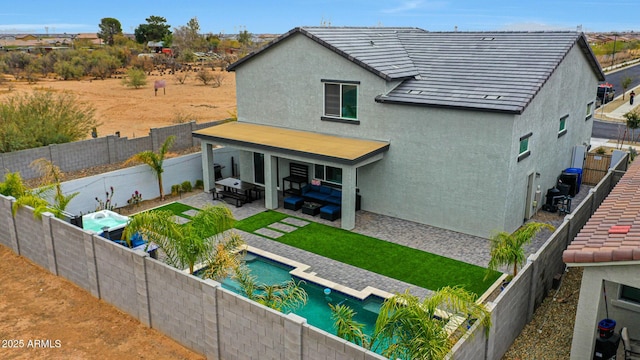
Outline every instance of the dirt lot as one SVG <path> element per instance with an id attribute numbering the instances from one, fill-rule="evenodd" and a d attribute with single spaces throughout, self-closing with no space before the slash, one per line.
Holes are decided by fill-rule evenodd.
<path id="1" fill-rule="evenodd" d="M 179 84 L 173 75 L 161 76 L 153 73 L 147 77 L 147 86 L 137 89 L 122 86 L 122 79 L 57 81 L 52 79 L 43 79 L 34 84 L 29 84 L 24 81 L 8 81 L 0 86 L 0 101 L 19 92 L 39 90 L 50 90 L 56 92 L 69 92 L 78 96 L 78 100 L 91 105 L 96 109 L 95 118 L 103 124 L 98 127 L 98 135 L 103 136 L 120 131 L 121 136 L 134 137 L 148 136 L 150 128 L 165 126 L 187 121 L 205 122 L 227 118 L 235 111 L 236 105 L 235 82 L 235 73 L 223 72 L 217 70 L 215 74 L 221 74 L 225 77 L 220 87 L 206 86 L 195 79 L 195 73 L 190 72 L 184 84 Z M 160 88 L 156 97 L 153 86 L 154 80 L 166 79 L 166 94 Z"/>
<path id="2" fill-rule="evenodd" d="M 155 330 L 144 327 L 137 320 L 106 303 L 95 298 L 77 286 L 40 268 L 24 258 L 17 256 L 6 247 L 0 246 L 0 359 L 203 359 L 200 355 L 190 351 Z M 19 92 L 48 89 L 58 92 L 68 91 L 78 96 L 79 101 L 91 104 L 96 110 L 96 118 L 103 123 L 98 129 L 99 137 L 119 131 L 123 137 L 147 136 L 150 128 L 171 125 L 179 121 L 194 119 L 199 122 L 228 118 L 235 109 L 235 74 L 224 72 L 225 79 L 220 87 L 205 86 L 196 82 L 192 73 L 185 84 L 177 84 L 171 77 L 164 77 L 167 81 L 166 96 L 161 88 L 154 97 L 153 81 L 160 76 L 150 76 L 148 85 L 140 89 L 131 89 L 124 87 L 119 79 L 70 81 L 43 80 L 33 85 L 22 82 L 9 82 L 0 86 L 0 100 Z M 145 202 L 143 206 L 153 207 L 160 201 L 153 199 Z M 55 348 L 38 348 L 35 340 L 43 340 L 43 344 Z M 92 171 L 86 171 L 81 175 L 88 175 Z M 14 344 L 19 348 L 7 348 Z"/>

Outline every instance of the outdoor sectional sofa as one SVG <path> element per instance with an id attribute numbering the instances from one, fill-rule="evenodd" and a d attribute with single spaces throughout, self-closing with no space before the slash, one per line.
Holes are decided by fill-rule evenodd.
<path id="1" fill-rule="evenodd" d="M 307 184 L 301 190 L 301 194 L 305 201 L 311 201 L 320 203 L 325 204 L 330 204 L 334 205 L 341 206 L 342 194 L 341 190 L 327 186 Z"/>

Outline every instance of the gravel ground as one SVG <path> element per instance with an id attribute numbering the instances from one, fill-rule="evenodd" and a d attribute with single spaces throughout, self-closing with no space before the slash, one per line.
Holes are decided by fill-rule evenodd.
<path id="1" fill-rule="evenodd" d="M 569 359 L 576 312 L 582 275 L 582 268 L 568 268 L 563 277 L 559 290 L 551 290 L 535 313 L 532 321 L 526 325 L 522 332 L 505 355 L 502 360 Z"/>

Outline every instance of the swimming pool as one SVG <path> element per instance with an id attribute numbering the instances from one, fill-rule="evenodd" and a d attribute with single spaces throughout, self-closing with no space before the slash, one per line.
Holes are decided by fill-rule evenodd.
<path id="1" fill-rule="evenodd" d="M 306 319 L 309 324 L 332 334 L 337 334 L 332 318 L 332 313 L 328 304 L 336 305 L 341 304 L 348 306 L 356 312 L 354 320 L 365 325 L 364 333 L 372 334 L 383 299 L 373 295 L 361 300 L 334 290 L 325 296 L 325 287 L 306 281 L 300 285 L 307 292 L 308 300 L 304 306 L 293 309 L 289 309 L 284 313 L 291 312 Z M 285 282 L 293 278 L 297 281 L 301 280 L 289 273 L 293 268 L 289 266 L 252 253 L 247 253 L 245 260 L 247 267 L 251 270 L 251 274 L 257 278 L 257 282 L 269 285 Z M 238 294 L 243 294 L 238 282 L 230 278 L 226 278 L 221 283 L 223 288 Z M 202 276 L 201 271 L 195 271 L 196 276 Z"/>

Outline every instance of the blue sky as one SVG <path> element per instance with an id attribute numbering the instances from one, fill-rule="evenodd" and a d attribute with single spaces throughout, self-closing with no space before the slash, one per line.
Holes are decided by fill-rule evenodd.
<path id="1" fill-rule="evenodd" d="M 197 17 L 203 33 L 235 33 L 245 29 L 252 33 L 283 33 L 297 26 L 404 26 L 417 27 L 431 31 L 453 31 L 457 25 L 459 31 L 547 30 L 575 30 L 580 24 L 585 32 L 625 31 L 640 30 L 640 3 L 636 0 L 581 1 L 575 0 L 508 0 L 485 1 L 469 0 L 329 0 L 268 1 L 238 0 L 233 1 L 195 0 L 158 0 L 154 1 L 116 0 L 97 2 L 73 0 L 29 0 L 24 3 L 13 1 L 0 8 L 0 33 L 64 33 L 97 32 L 100 20 L 105 17 L 112 17 L 120 20 L 124 32 L 131 33 L 151 15 L 164 16 L 171 28 L 185 25 L 192 17 Z"/>

